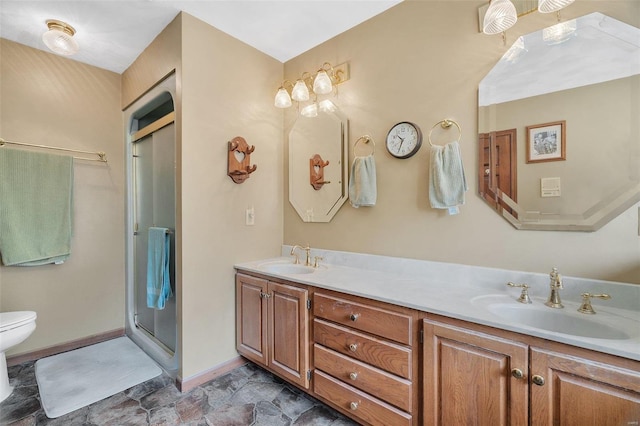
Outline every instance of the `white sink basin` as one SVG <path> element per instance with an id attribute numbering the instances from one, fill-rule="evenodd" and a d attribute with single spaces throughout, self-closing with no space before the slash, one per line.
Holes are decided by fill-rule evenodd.
<path id="1" fill-rule="evenodd" d="M 508 321 L 512 325 L 520 325 L 573 336 L 602 339 L 617 340 L 627 340 L 639 333 L 632 330 L 640 330 L 640 322 L 624 317 L 600 312 L 595 315 L 587 315 L 577 312 L 577 305 L 564 303 L 566 308 L 556 309 L 545 306 L 543 300 L 535 299 L 533 304 L 521 304 L 514 299 L 504 295 L 488 295 L 471 299 L 474 305 L 483 307 L 496 316 Z"/>
<path id="2" fill-rule="evenodd" d="M 312 267 L 299 264 L 287 263 L 265 263 L 267 264 L 258 265 L 258 269 L 271 273 L 288 275 L 293 274 L 308 274 L 312 273 L 316 270 Z"/>

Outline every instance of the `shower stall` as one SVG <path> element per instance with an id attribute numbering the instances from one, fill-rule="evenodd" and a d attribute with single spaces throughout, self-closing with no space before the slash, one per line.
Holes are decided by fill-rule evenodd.
<path id="1" fill-rule="evenodd" d="M 175 73 L 165 79 L 125 110 L 127 200 L 126 241 L 126 334 L 174 378 L 178 370 L 176 299 L 175 277 L 176 169 L 175 94 L 176 83 Z M 166 302 L 164 309 L 148 308 L 146 302 L 148 239 L 148 227 L 167 227 L 170 238 L 170 279 L 173 295 Z"/>

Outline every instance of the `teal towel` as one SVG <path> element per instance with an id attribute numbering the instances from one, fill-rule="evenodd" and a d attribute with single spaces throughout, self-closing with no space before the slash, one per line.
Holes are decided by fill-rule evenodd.
<path id="1" fill-rule="evenodd" d="M 366 157 L 355 157 L 351 169 L 349 184 L 349 197 L 351 205 L 355 208 L 363 206 L 375 206 L 377 199 L 377 193 L 376 170 L 375 160 L 373 154 Z"/>
<path id="2" fill-rule="evenodd" d="M 429 197 L 430 203 L 432 208 L 441 209 L 449 209 L 465 203 L 464 192 L 468 189 L 463 166 L 459 145 L 456 141 L 443 146 L 432 145 L 430 152 L 430 168 Z"/>
<path id="3" fill-rule="evenodd" d="M 73 198 L 73 157 L 67 156 L 55 155 L 0 147 L 0 249 L 3 265 L 33 266 L 51 263 L 60 263 L 69 258 L 71 249 Z"/>
<path id="4" fill-rule="evenodd" d="M 170 264 L 170 237 L 168 228 L 154 227 L 149 227 L 148 244 L 147 281 L 147 305 L 149 308 L 164 309 L 166 301 L 173 295 L 171 290 L 169 262 Z"/>

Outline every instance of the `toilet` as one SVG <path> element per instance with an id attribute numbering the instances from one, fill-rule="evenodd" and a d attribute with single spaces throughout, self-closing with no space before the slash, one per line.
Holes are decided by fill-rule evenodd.
<path id="1" fill-rule="evenodd" d="M 0 313 L 0 402 L 6 399 L 12 393 L 13 389 L 9 384 L 6 360 L 5 352 L 10 348 L 26 340 L 36 328 L 36 320 L 37 316 L 36 312 L 30 311 L 17 311 L 15 312 L 6 312 Z"/>

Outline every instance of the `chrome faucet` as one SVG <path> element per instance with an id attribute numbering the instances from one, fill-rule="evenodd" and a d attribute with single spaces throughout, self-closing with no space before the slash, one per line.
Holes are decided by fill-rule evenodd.
<path id="1" fill-rule="evenodd" d="M 303 247 L 298 245 L 294 245 L 291 250 L 290 254 L 291 256 L 295 256 L 295 260 L 294 262 L 295 264 L 299 264 L 300 262 L 298 257 L 295 252 L 296 248 L 298 248 L 306 251 L 306 256 L 305 265 L 308 266 L 312 266 L 310 252 L 311 248 L 307 243 L 307 247 Z"/>
<path id="2" fill-rule="evenodd" d="M 561 301 L 559 290 L 563 289 L 562 278 L 560 274 L 558 273 L 558 269 L 554 267 L 550 274 L 550 295 L 548 300 L 544 305 L 554 308 L 562 308 L 564 307 Z"/>

